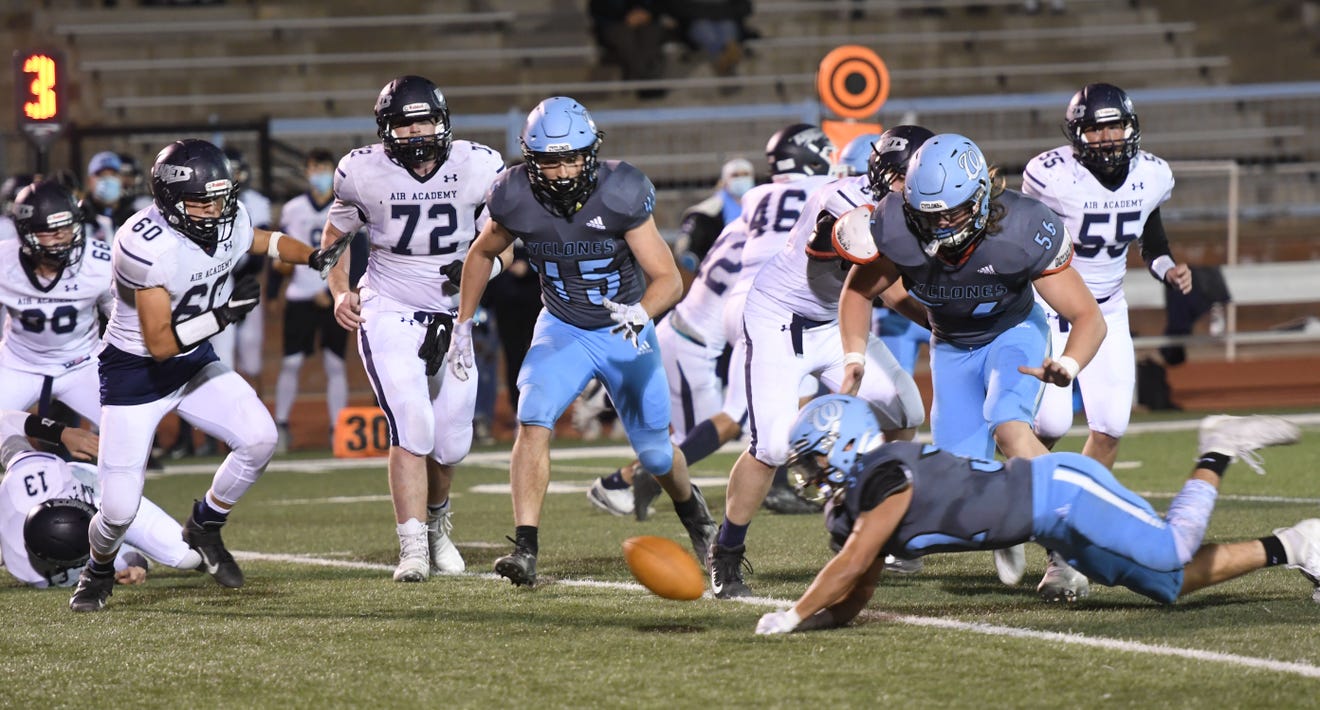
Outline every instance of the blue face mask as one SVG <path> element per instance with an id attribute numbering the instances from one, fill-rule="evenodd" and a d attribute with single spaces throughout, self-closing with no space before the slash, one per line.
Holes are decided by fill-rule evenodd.
<path id="1" fill-rule="evenodd" d="M 93 195 L 96 201 L 108 205 L 117 203 L 121 196 L 122 188 L 122 183 L 118 177 L 104 177 L 96 179 L 93 189 Z"/>
<path id="2" fill-rule="evenodd" d="M 308 178 L 309 184 L 313 192 L 322 194 L 330 192 L 333 187 L 334 174 L 331 172 L 318 172 L 311 174 Z"/>

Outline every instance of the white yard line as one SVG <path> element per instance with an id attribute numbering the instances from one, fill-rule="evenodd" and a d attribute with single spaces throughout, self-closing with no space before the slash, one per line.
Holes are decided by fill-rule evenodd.
<path id="1" fill-rule="evenodd" d="M 961 632 L 1042 641 L 1131 653 L 1173 657 L 1196 661 L 1210 662 L 1320 679 L 1320 666 L 1197 649 L 1193 649 L 1069 633 L 1041 631 L 1030 629 L 931 617 L 914 616 L 875 611 L 864 611 L 861 615 L 865 619 Z M 391 565 L 330 559 L 310 556 L 234 551 L 234 556 L 241 560 L 264 561 L 389 572 L 394 569 Z M 548 582 L 562 586 L 608 589 L 645 593 L 646 589 L 639 584 L 627 582 L 608 582 L 585 579 L 556 579 Z M 749 597 L 731 600 L 751 606 L 785 608 L 793 601 L 761 597 Z M 466 573 L 462 576 L 506 582 L 501 576 L 487 573 Z M 819 639 L 813 634 L 807 634 L 797 638 Z"/>

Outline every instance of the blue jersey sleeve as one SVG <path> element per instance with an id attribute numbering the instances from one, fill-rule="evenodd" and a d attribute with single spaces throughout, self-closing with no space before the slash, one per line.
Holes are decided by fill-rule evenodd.
<path id="1" fill-rule="evenodd" d="M 605 177 L 600 186 L 602 200 L 609 211 L 620 217 L 619 223 L 623 225 L 623 230 L 627 231 L 642 225 L 651 217 L 655 203 L 655 187 L 643 172 L 627 163 L 619 162 L 611 165 L 612 169 Z"/>

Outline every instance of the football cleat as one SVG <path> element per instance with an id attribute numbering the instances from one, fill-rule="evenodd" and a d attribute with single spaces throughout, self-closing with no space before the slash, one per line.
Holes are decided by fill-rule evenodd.
<path id="1" fill-rule="evenodd" d="M 451 539 L 452 527 L 452 512 L 448 507 L 434 517 L 428 516 L 427 530 L 430 558 L 430 574 L 459 574 L 464 572 L 466 568 L 465 562 Z"/>
<path id="2" fill-rule="evenodd" d="M 609 489 L 604 486 L 604 477 L 595 479 L 587 492 L 587 497 L 593 506 L 602 511 L 618 516 L 632 515 L 634 511 L 634 494 L 629 488 L 619 489 Z"/>
<path id="3" fill-rule="evenodd" d="M 394 582 L 423 582 L 429 577 L 431 566 L 429 554 L 428 529 L 417 519 L 411 519 L 405 523 L 397 525 L 400 545 L 400 559 L 393 576 Z"/>
<path id="4" fill-rule="evenodd" d="M 744 556 L 745 545 L 727 548 L 713 542 L 710 546 L 706 563 L 710 574 L 712 594 L 719 599 L 727 599 L 751 596 L 752 592 L 745 582 L 742 573 L 744 567 L 749 574 L 754 570 Z"/>
<path id="5" fill-rule="evenodd" d="M 533 587 L 536 582 L 536 555 L 521 546 L 516 546 L 513 552 L 497 559 L 494 564 L 495 573 L 510 580 L 513 585 Z"/>
<path id="6" fill-rule="evenodd" d="M 1294 444 L 1300 439 L 1300 432 L 1295 424 L 1278 417 L 1259 415 L 1242 417 L 1223 415 L 1205 417 L 1201 422 L 1199 434 L 1199 449 L 1201 453 L 1209 452 L 1222 454 L 1245 461 L 1257 474 L 1264 474 L 1263 459 L 1256 451 L 1267 446 Z"/>
<path id="7" fill-rule="evenodd" d="M 108 599 L 112 594 L 115 581 L 114 574 L 100 575 L 93 574 L 89 567 L 85 567 L 80 574 L 76 588 L 70 600 L 70 609 L 74 612 L 90 612 L 99 611 L 104 608 Z"/>
<path id="8" fill-rule="evenodd" d="M 1008 586 L 1016 586 L 1021 580 L 1025 573 L 1026 562 L 1025 555 L 1025 547 L 1022 543 L 1009 548 L 994 550 L 994 561 L 998 576 L 1001 582 Z"/>
<path id="9" fill-rule="evenodd" d="M 885 572 L 903 575 L 910 575 L 918 573 L 923 569 L 924 564 L 921 558 L 906 559 L 890 555 L 886 555 L 884 561 L 883 568 Z"/>
<path id="10" fill-rule="evenodd" d="M 632 488 L 632 509 L 637 521 L 646 521 L 654 510 L 652 503 L 661 493 L 662 489 L 655 476 L 635 466 Z"/>
<path id="11" fill-rule="evenodd" d="M 775 513 L 787 515 L 808 514 L 819 514 L 822 510 L 822 506 L 811 503 L 798 496 L 791 488 L 781 485 L 772 485 L 762 503 L 762 507 Z"/>
<path id="12" fill-rule="evenodd" d="M 1277 529 L 1272 532 L 1282 542 L 1288 561 L 1286 567 L 1298 570 L 1313 584 L 1313 600 L 1320 602 L 1320 519 L 1306 519 L 1290 527 Z"/>
<path id="13" fill-rule="evenodd" d="M 702 561 L 706 560 L 710 549 L 718 532 L 718 526 L 713 519 L 703 495 L 694 483 L 691 487 L 692 495 L 699 503 L 699 510 L 687 519 L 679 517 L 689 535 L 691 544 L 697 559 Z"/>
<path id="14" fill-rule="evenodd" d="M 223 543 L 221 536 L 222 523 L 209 522 L 198 523 L 193 512 L 184 524 L 182 534 L 183 541 L 200 555 L 202 560 L 199 570 L 207 572 L 222 586 L 230 588 L 238 588 L 244 585 L 244 575 Z"/>
<path id="15" fill-rule="evenodd" d="M 1051 552 L 1045 573 L 1036 591 L 1043 601 L 1072 603 L 1089 595 L 1089 582 L 1085 576 L 1073 568 L 1056 552 Z"/>

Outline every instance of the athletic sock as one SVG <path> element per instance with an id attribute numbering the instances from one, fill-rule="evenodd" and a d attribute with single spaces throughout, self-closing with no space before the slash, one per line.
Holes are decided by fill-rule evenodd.
<path id="1" fill-rule="evenodd" d="M 674 500 L 674 509 L 678 516 L 682 520 L 688 520 L 697 514 L 701 507 L 700 500 L 696 494 L 698 489 L 695 485 L 692 485 L 693 494 L 687 500 L 680 502 Z"/>
<path id="2" fill-rule="evenodd" d="M 715 452 L 720 447 L 719 434 L 713 422 L 708 419 L 699 423 L 691 429 L 679 447 L 689 465 L 695 464 Z"/>
<path id="3" fill-rule="evenodd" d="M 221 511 L 212 505 L 209 501 L 209 494 L 201 501 L 197 501 L 194 506 L 193 513 L 193 518 L 196 523 L 214 523 L 222 525 L 227 523 L 228 511 Z"/>
<path id="4" fill-rule="evenodd" d="M 750 523 L 742 525 L 733 524 L 726 518 L 720 526 L 716 544 L 727 549 L 743 546 Z"/>
<path id="5" fill-rule="evenodd" d="M 620 490 L 629 488 L 630 484 L 622 478 L 621 468 L 617 470 L 608 476 L 601 478 L 603 488 L 611 490 Z"/>
<path id="6" fill-rule="evenodd" d="M 433 520 L 437 518 L 449 509 L 450 501 L 448 497 L 444 502 L 438 505 L 427 504 L 428 519 Z"/>
<path id="7" fill-rule="evenodd" d="M 539 550 L 538 539 L 538 528 L 535 526 L 516 526 L 515 531 L 515 543 L 517 547 L 525 549 L 533 555 L 537 555 Z"/>
<path id="8" fill-rule="evenodd" d="M 113 575 L 115 571 L 113 560 L 103 563 L 91 557 L 88 564 L 89 571 L 94 575 L 100 577 L 104 577 Z"/>

